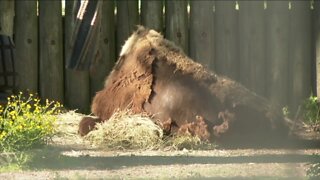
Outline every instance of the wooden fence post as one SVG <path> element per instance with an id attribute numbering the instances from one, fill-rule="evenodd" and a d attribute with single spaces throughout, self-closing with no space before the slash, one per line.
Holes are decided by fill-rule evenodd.
<path id="1" fill-rule="evenodd" d="M 165 16 L 166 30 L 166 38 L 172 41 L 182 48 L 187 55 L 188 51 L 189 41 L 188 24 L 187 1 L 176 1 L 166 0 L 165 6 L 166 10 Z"/>
<path id="2" fill-rule="evenodd" d="M 239 64 L 238 37 L 238 12 L 235 8 L 235 1 L 215 1 L 215 28 L 214 32 L 215 42 L 215 69 L 218 74 L 225 75 L 236 80 L 239 80 L 239 67 L 238 69 Z"/>
<path id="3" fill-rule="evenodd" d="M 0 1 L 0 34 L 2 35 L 6 35 L 12 37 L 13 33 L 13 19 L 15 14 L 14 7 L 14 1 Z"/>
<path id="4" fill-rule="evenodd" d="M 15 20 L 15 34 L 16 56 L 16 65 L 18 76 L 18 89 L 21 91 L 29 90 L 29 91 L 34 93 L 38 93 L 38 65 L 39 61 L 38 60 L 38 28 L 37 5 L 37 1 L 15 1 L 16 5 L 15 6 L 16 11 Z"/>
<path id="5" fill-rule="evenodd" d="M 104 82 L 107 76 L 112 69 L 114 64 L 116 60 L 115 49 L 115 32 L 114 9 L 114 1 L 103 1 L 102 5 L 101 18 L 101 24 L 100 39 L 99 46 L 99 57 L 90 70 L 90 78 L 91 96 L 94 96 L 97 91 L 101 90 L 104 86 Z"/>
<path id="6" fill-rule="evenodd" d="M 289 83 L 288 75 L 289 67 L 289 18 L 288 1 L 268 1 L 267 8 L 267 25 L 266 23 L 267 49 L 266 55 L 267 61 L 267 66 L 268 87 L 268 95 L 271 101 L 282 106 L 288 105 Z"/>
<path id="7" fill-rule="evenodd" d="M 265 75 L 266 71 L 265 70 L 265 18 L 264 1 L 239 1 L 239 60 L 239 66 L 241 70 L 239 71 L 240 82 L 248 88 L 254 91 L 260 95 L 265 95 L 266 76 Z"/>
<path id="8" fill-rule="evenodd" d="M 88 112 L 90 108 L 90 92 L 89 75 L 89 71 L 80 71 L 65 69 L 65 105 L 70 109 L 77 109 L 81 112 Z M 68 59 L 71 55 L 72 51 L 71 47 L 72 39 L 72 35 L 75 27 L 77 12 L 80 4 L 76 4 L 81 2 L 74 0 L 65 1 L 65 13 L 64 28 L 65 34 L 64 38 L 65 56 L 65 61 L 68 61 Z"/>
<path id="9" fill-rule="evenodd" d="M 62 22 L 61 1 L 41 0 L 39 3 L 39 23 L 40 45 L 40 79 L 40 94 L 41 98 L 46 99 L 56 100 L 63 103 L 64 99 L 64 95 L 63 68 L 64 70 L 63 61 L 63 52 L 62 29 Z"/>
<path id="10" fill-rule="evenodd" d="M 190 1 L 190 53 L 190 57 L 199 62 L 205 65 L 209 68 L 213 70 L 214 66 L 214 41 L 215 43 L 214 34 L 214 1 L 207 0 L 205 1 Z"/>
<path id="11" fill-rule="evenodd" d="M 316 73 L 316 89 L 318 100 L 319 103 L 320 101 L 320 2 L 318 1 L 316 1 L 314 5 L 314 22 L 313 20 L 314 26 L 314 44 L 315 48 L 314 53 L 315 53 Z"/>
<path id="12" fill-rule="evenodd" d="M 145 27 L 156 30 L 156 31 L 161 32 L 163 31 L 163 1 L 159 0 L 150 0 L 146 1 L 141 1 L 141 22 Z"/>
<path id="13" fill-rule="evenodd" d="M 311 37 L 312 33 L 311 28 L 311 18 L 310 1 L 292 1 L 290 23 L 290 49 L 289 58 L 291 63 L 289 67 L 291 71 L 292 84 L 291 88 L 293 92 L 289 94 L 291 102 L 290 102 L 293 113 L 297 110 L 298 106 L 303 104 L 303 102 L 311 93 L 311 51 Z"/>
<path id="14" fill-rule="evenodd" d="M 118 55 L 123 45 L 128 38 L 133 32 L 135 28 L 135 26 L 139 24 L 138 2 L 139 1 L 134 0 L 123 0 L 119 1 L 116 1 L 117 5 L 117 46 L 116 44 Z"/>

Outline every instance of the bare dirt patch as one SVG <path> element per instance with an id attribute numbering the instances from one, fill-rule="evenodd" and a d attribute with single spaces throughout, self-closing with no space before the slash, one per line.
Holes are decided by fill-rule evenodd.
<path id="1" fill-rule="evenodd" d="M 181 150 L 177 151 L 153 150 L 132 150 L 114 151 L 93 147 L 81 137 L 77 135 L 78 124 L 83 115 L 71 111 L 60 116 L 59 127 L 59 133 L 53 139 L 51 144 L 42 149 L 33 150 L 34 157 L 27 170 L 16 172 L 0 173 L 0 179 L 178 179 L 176 178 L 185 179 L 306 179 L 306 170 L 311 162 L 320 162 L 319 156 L 314 155 L 320 153 L 320 149 L 315 148 L 309 149 L 302 148 L 288 149 L 281 148 L 241 149 L 224 149 L 220 148 L 209 150 Z"/>

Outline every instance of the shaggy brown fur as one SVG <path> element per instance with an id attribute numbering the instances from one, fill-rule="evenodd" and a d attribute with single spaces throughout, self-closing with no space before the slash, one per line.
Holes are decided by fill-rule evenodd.
<path id="1" fill-rule="evenodd" d="M 224 141 L 241 137 L 267 137 L 274 132 L 286 132 L 287 126 L 281 114 L 278 110 L 274 110 L 267 100 L 250 91 L 241 85 L 225 77 L 219 76 L 189 58 L 177 47 L 158 33 L 152 30 L 139 27 L 128 40 L 124 46 L 119 59 L 106 81 L 104 89 L 97 93 L 92 103 L 92 112 L 103 121 L 108 120 L 115 110 L 128 108 L 137 113 L 146 112 L 162 125 L 165 131 L 173 132 L 184 132 L 199 136 L 203 139 L 208 139 L 213 138 Z"/>

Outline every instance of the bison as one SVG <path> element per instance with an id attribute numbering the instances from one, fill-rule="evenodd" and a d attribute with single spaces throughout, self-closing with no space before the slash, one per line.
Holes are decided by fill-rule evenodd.
<path id="1" fill-rule="evenodd" d="M 280 109 L 270 103 L 264 98 L 247 89 L 242 85 L 226 77 L 218 75 L 204 66 L 192 60 L 178 47 L 156 31 L 139 26 L 137 29 L 125 43 L 121 51 L 119 58 L 105 82 L 104 88 L 95 95 L 92 104 L 92 113 L 98 118 L 84 118 L 79 127 L 79 133 L 84 136 L 92 129 L 96 123 L 108 120 L 117 109 L 130 109 L 135 113 L 147 113 L 161 126 L 166 133 L 188 133 L 199 137 L 203 140 L 214 140 L 222 143 L 227 142 L 258 142 L 277 139 L 288 136 L 288 121 L 284 118 Z"/>

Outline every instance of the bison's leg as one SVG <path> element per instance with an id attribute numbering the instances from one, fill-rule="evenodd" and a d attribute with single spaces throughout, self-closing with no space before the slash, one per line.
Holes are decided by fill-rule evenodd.
<path id="1" fill-rule="evenodd" d="M 101 119 L 97 118 L 88 117 L 84 117 L 79 124 L 79 127 L 78 132 L 81 136 L 85 136 L 86 135 L 95 128 L 97 123 L 101 122 Z"/>

